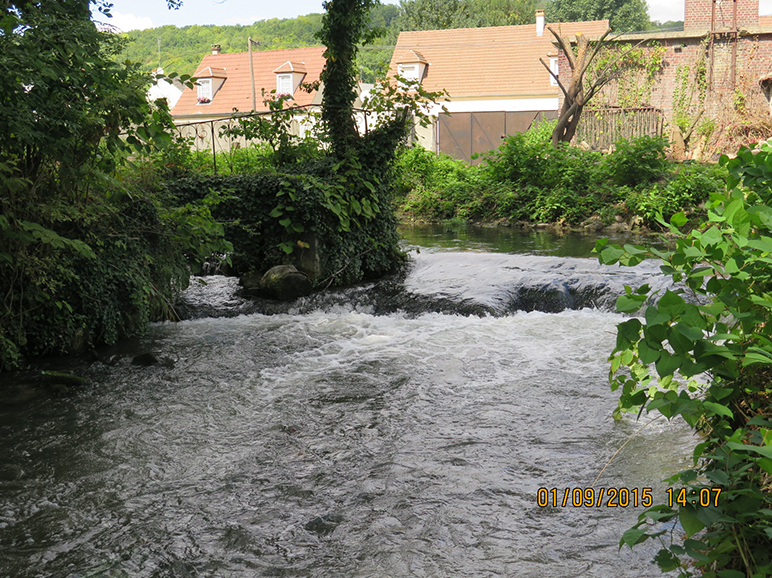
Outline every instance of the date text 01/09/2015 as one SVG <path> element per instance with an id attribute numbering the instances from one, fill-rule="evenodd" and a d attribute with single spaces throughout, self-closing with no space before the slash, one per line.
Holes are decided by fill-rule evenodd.
<path id="1" fill-rule="evenodd" d="M 537 506 L 542 507 L 584 507 L 588 508 L 613 507 L 651 507 L 653 503 L 652 488 L 600 488 L 539 488 L 537 492 Z M 717 506 L 721 488 L 704 488 L 697 490 L 688 490 L 684 488 L 680 490 L 670 488 L 666 490 L 668 506 L 692 504 L 694 506 L 706 507 L 712 505 Z"/>

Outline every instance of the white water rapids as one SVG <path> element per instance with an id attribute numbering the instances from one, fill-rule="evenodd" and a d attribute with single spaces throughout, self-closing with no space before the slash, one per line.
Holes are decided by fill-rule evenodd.
<path id="1" fill-rule="evenodd" d="M 0 577 L 245 577 L 260 576 L 372 578 L 421 577 L 454 578 L 512 577 L 539 578 L 657 576 L 652 546 L 618 550 L 619 538 L 644 508 L 538 507 L 537 488 L 588 488 L 613 455 L 649 419 L 613 421 L 616 395 L 608 389 L 606 359 L 613 347 L 619 314 L 587 308 L 558 312 L 509 312 L 515 281 L 494 271 L 522 271 L 523 257 L 464 253 L 445 261 L 456 273 L 437 273 L 437 258 L 430 253 L 380 298 L 377 283 L 290 305 L 287 311 L 269 315 L 261 313 L 160 324 L 112 366 L 96 362 L 84 371 L 90 383 L 69 397 L 58 397 L 23 383 L 8 385 L 0 413 L 0 472 L 11 472 L 0 480 Z M 664 478 L 685 466 L 693 441 L 680 425 L 657 421 L 638 433 L 605 469 L 596 487 L 652 488 L 655 501 L 664 500 Z M 567 261 L 573 272 L 559 278 L 569 295 L 578 270 L 591 269 L 579 284 L 607 286 L 607 275 L 588 260 Z M 130 354 L 148 349 L 174 362 L 173 366 L 133 367 Z M 211 278 L 210 288 L 225 292 L 230 307 L 240 307 L 222 278 Z M 447 311 L 448 302 L 480 308 L 474 316 Z M 378 303 L 405 294 L 411 309 Z M 645 268 L 636 274 L 647 283 L 654 273 Z"/>

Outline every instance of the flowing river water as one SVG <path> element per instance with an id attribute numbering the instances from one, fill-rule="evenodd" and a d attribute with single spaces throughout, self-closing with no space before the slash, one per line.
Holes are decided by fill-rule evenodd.
<path id="1" fill-rule="evenodd" d="M 608 387 L 606 359 L 615 342 L 614 300 L 624 285 L 664 284 L 656 265 L 644 264 L 632 270 L 602 267 L 588 257 L 588 240 L 485 231 L 472 234 L 425 228 L 405 230 L 405 246 L 413 251 L 411 266 L 389 279 L 279 305 L 239 299 L 231 279 L 216 276 L 195 280 L 182 308 L 190 320 L 154 325 L 144 339 L 105 351 L 113 363 L 67 361 L 89 381 L 70 395 L 55 395 L 21 375 L 6 380 L 0 395 L 0 577 L 438 577 L 657 577 L 653 545 L 618 549 L 619 538 L 644 508 L 537 506 L 538 489 L 589 488 L 603 470 L 595 488 L 651 488 L 655 502 L 665 499 L 663 479 L 686 465 L 693 441 L 687 429 L 675 423 L 611 419 L 617 396 Z M 152 350 L 164 363 L 146 367 L 131 364 L 133 354 Z"/>

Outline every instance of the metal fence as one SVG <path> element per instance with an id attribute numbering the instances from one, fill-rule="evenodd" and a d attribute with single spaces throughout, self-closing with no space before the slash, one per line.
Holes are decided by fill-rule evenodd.
<path id="1" fill-rule="evenodd" d="M 249 146 L 250 142 L 239 136 L 234 136 L 227 130 L 238 126 L 240 119 L 260 117 L 270 117 L 274 112 L 253 112 L 252 113 L 236 114 L 225 118 L 193 121 L 176 124 L 175 129 L 177 136 L 187 139 L 193 150 L 210 152 L 213 158 L 215 174 L 217 171 L 217 152 L 229 152 L 235 149 Z M 290 134 L 303 138 L 312 128 L 317 121 L 309 116 L 310 112 L 319 112 L 318 104 L 291 108 L 295 115 L 290 122 L 289 130 Z M 367 134 L 379 114 L 354 107 L 355 121 L 360 134 Z"/>
<path id="2" fill-rule="evenodd" d="M 585 143 L 595 150 L 605 150 L 622 138 L 629 139 L 645 136 L 661 136 L 663 132 L 664 116 L 662 110 L 652 107 L 628 108 L 604 108 L 584 109 L 576 134 L 576 140 L 578 144 Z"/>
<path id="3" fill-rule="evenodd" d="M 177 136 L 187 139 L 192 149 L 198 151 L 207 151 L 212 153 L 215 173 L 217 172 L 217 164 L 216 153 L 221 152 L 229 152 L 234 149 L 248 146 L 248 142 L 242 137 L 229 134 L 228 130 L 237 127 L 240 119 L 271 116 L 272 112 L 254 112 L 250 113 L 239 114 L 224 118 L 188 122 L 176 124 L 175 129 Z M 302 136 L 304 129 L 301 125 L 301 116 L 290 121 L 290 132 L 298 136 Z M 297 107 L 298 115 L 305 115 L 310 107 Z"/>

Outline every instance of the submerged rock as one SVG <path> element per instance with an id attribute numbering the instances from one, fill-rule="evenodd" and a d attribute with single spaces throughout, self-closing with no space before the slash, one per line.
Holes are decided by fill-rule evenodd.
<path id="1" fill-rule="evenodd" d="M 132 360 L 132 365 L 136 365 L 146 367 L 160 363 L 159 359 L 152 353 L 148 352 L 135 356 Z"/>
<path id="2" fill-rule="evenodd" d="M 335 514 L 327 514 L 313 519 L 305 525 L 305 530 L 321 535 L 326 535 L 332 533 L 343 520 L 342 516 Z"/>
<path id="3" fill-rule="evenodd" d="M 308 276 L 291 265 L 280 265 L 271 268 L 258 279 L 258 275 L 252 274 L 244 276 L 241 280 L 243 295 L 261 297 L 283 301 L 293 300 L 299 297 L 310 295 L 313 291 L 312 282 Z"/>
<path id="4" fill-rule="evenodd" d="M 135 356 L 132 360 L 132 365 L 147 367 L 160 364 L 168 368 L 174 368 L 175 364 L 173 359 L 166 357 L 158 357 L 154 354 L 150 352 L 145 353 Z"/>

